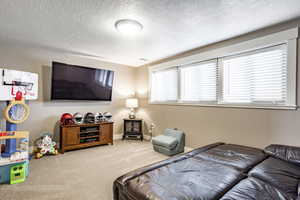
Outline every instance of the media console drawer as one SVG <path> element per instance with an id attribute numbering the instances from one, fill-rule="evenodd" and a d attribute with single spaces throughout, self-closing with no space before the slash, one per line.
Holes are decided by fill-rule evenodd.
<path id="1" fill-rule="evenodd" d="M 98 145 L 107 144 L 113 144 L 113 122 L 100 122 L 102 123 L 92 124 L 81 124 L 65 125 L 61 125 L 60 130 L 60 149 L 61 153 L 63 153 L 68 150 L 71 150 L 84 148 Z"/>

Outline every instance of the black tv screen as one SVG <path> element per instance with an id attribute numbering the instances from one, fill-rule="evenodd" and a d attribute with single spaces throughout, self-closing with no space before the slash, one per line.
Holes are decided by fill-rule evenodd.
<path id="1" fill-rule="evenodd" d="M 114 75 L 114 72 L 110 70 L 99 69 L 95 68 L 91 68 L 80 66 L 71 65 L 57 62 L 52 62 L 52 77 L 51 100 L 92 100 L 107 101 L 111 101 Z"/>

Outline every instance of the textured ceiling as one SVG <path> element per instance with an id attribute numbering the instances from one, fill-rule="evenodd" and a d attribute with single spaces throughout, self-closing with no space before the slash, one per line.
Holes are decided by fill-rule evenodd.
<path id="1" fill-rule="evenodd" d="M 137 66 L 173 55 L 187 50 L 216 42 L 285 21 L 300 17 L 300 0 L 294 0 L 134 0 L 20 0 L 0 0 L 0 41 L 12 42 L 20 44 L 60 50 L 85 56 L 95 56 L 100 59 L 133 66 Z M 144 25 L 144 29 L 137 37 L 127 37 L 117 32 L 114 26 L 115 20 L 129 18 L 137 20 Z M 147 62 L 139 59 L 146 58 Z"/>

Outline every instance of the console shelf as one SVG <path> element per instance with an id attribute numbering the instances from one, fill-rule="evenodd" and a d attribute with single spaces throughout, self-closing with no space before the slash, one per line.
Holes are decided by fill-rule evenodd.
<path id="1" fill-rule="evenodd" d="M 61 153 L 64 153 L 65 151 L 84 148 L 98 145 L 107 144 L 113 144 L 113 122 L 100 122 L 102 123 L 92 124 L 80 124 L 66 125 L 62 125 L 60 128 L 60 149 Z M 92 135 L 87 135 L 89 134 L 94 134 Z"/>
<path id="2" fill-rule="evenodd" d="M 80 134 L 89 133 L 95 133 L 100 131 L 98 130 L 94 130 L 92 131 L 80 131 Z"/>

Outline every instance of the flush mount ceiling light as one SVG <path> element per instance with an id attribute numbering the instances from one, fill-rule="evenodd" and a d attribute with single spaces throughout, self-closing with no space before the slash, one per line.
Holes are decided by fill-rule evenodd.
<path id="1" fill-rule="evenodd" d="M 115 24 L 115 28 L 120 32 L 127 35 L 134 35 L 142 31 L 143 27 L 143 25 L 137 21 L 136 20 L 126 19 L 121 19 L 123 20 L 118 20 Z"/>

